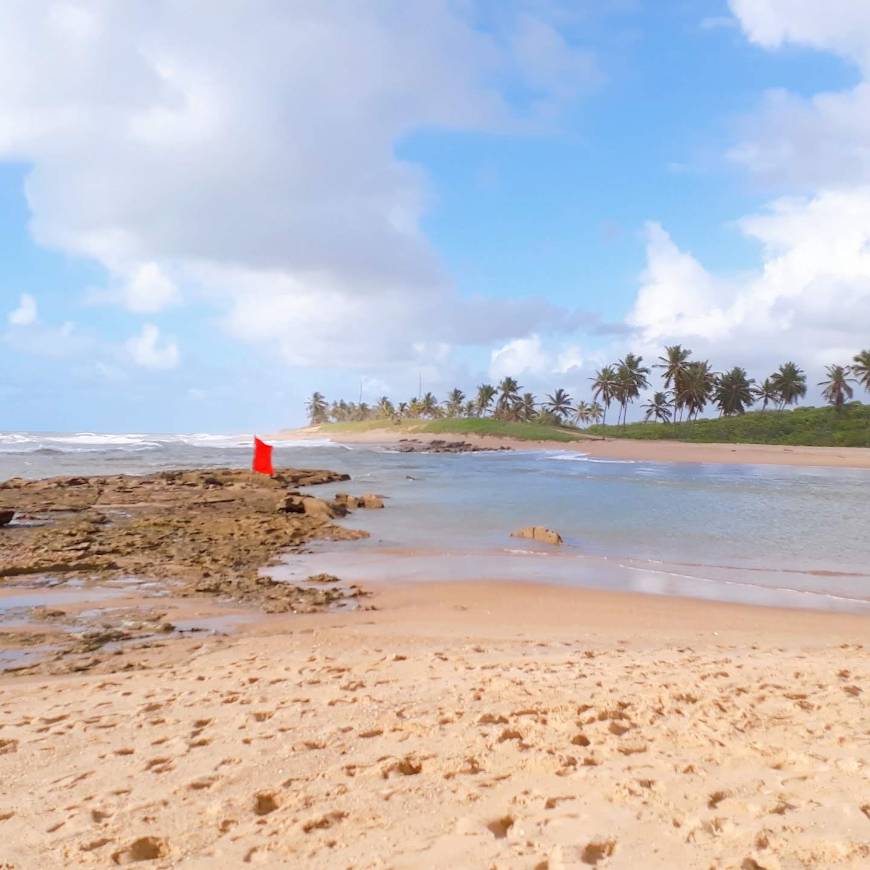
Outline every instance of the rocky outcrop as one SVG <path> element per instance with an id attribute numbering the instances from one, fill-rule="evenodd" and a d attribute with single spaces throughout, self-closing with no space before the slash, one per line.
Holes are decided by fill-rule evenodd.
<path id="1" fill-rule="evenodd" d="M 346 510 L 351 510 L 359 508 L 370 509 L 379 509 L 384 508 L 384 497 L 379 495 L 369 493 L 361 496 L 355 496 L 344 493 L 337 493 L 334 500 L 333 505 Z"/>
<path id="2" fill-rule="evenodd" d="M 429 441 L 421 441 L 417 439 L 403 439 L 398 442 L 397 452 L 406 453 L 456 453 L 509 451 L 513 448 L 505 446 L 492 447 L 475 445 L 465 441 L 448 441 L 441 439 L 436 439 Z"/>
<path id="3" fill-rule="evenodd" d="M 515 531 L 511 533 L 511 537 L 517 538 L 530 539 L 554 545 L 558 545 L 563 543 L 563 539 L 559 533 L 547 528 L 540 526 L 529 526 Z"/>
<path id="4" fill-rule="evenodd" d="M 0 527 L 7 525 L 10 523 L 15 515 L 15 511 L 10 509 L 2 509 L 0 512 Z"/>
<path id="5" fill-rule="evenodd" d="M 318 605 L 327 590 L 296 590 L 288 584 L 270 582 L 259 571 L 282 552 L 300 551 L 312 539 L 346 539 L 366 537 L 366 532 L 337 526 L 332 520 L 346 511 L 328 500 L 287 490 L 291 487 L 347 480 L 347 475 L 324 471 L 284 469 L 272 478 L 242 470 L 210 469 L 191 471 L 170 471 L 141 476 L 121 475 L 30 480 L 16 479 L 0 482 L 0 510 L 33 517 L 33 522 L 5 527 L 0 552 L 0 579 L 43 574 L 87 577 L 94 580 L 131 576 L 172 581 L 177 595 L 214 594 L 291 610 Z"/>

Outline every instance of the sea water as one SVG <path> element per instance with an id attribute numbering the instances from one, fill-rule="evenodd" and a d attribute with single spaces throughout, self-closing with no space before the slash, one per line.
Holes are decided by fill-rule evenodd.
<path id="1" fill-rule="evenodd" d="M 369 540 L 315 546 L 313 555 L 289 560 L 284 573 L 288 580 L 329 569 L 350 581 L 510 579 L 561 583 L 753 603 L 870 612 L 870 470 L 603 460 L 563 449 L 457 454 L 400 453 L 388 446 L 335 444 L 325 440 L 276 443 L 275 465 L 327 468 L 351 474 L 352 482 L 318 489 L 321 494 L 377 492 L 388 499 L 385 511 L 359 511 L 343 522 L 370 531 Z M 150 472 L 169 468 L 246 467 L 251 459 L 250 435 L 37 434 L 0 433 L 0 478 Z M 526 525 L 544 525 L 559 531 L 566 543 L 560 548 L 509 537 L 511 531 Z"/>

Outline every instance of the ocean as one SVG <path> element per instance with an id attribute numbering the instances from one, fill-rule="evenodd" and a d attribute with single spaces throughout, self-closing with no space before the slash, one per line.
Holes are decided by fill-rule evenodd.
<path id="1" fill-rule="evenodd" d="M 275 443 L 274 464 L 340 470 L 353 476 L 350 484 L 318 488 L 319 494 L 376 492 L 387 497 L 384 511 L 359 511 L 344 522 L 370 531 L 369 540 L 318 545 L 310 555 L 289 559 L 279 574 L 288 580 L 325 570 L 355 582 L 506 580 L 555 583 L 745 603 L 870 613 L 870 470 L 774 466 L 687 464 L 605 460 L 559 449 L 463 454 L 407 454 L 376 445 L 341 445 L 326 440 Z M 166 468 L 245 467 L 251 462 L 251 435 L 181 435 L 61 433 L 0 433 L 0 478 L 155 472 Z M 510 537 L 511 531 L 526 525 L 545 525 L 560 532 L 566 544 L 556 548 Z"/>

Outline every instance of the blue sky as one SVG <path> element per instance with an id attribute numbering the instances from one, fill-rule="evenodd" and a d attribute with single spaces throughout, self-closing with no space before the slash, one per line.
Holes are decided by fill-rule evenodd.
<path id="1" fill-rule="evenodd" d="M 245 9 L 195 2 L 132 3 L 123 17 L 110 3 L 9 2 L 0 15 L 0 222 L 0 430 L 175 431 L 262 431 L 302 423 L 304 397 L 317 388 L 331 397 L 406 398 L 423 385 L 441 395 L 456 384 L 466 390 L 510 372 L 538 393 L 560 386 L 585 399 L 593 369 L 633 348 L 651 360 L 663 344 L 679 340 L 721 367 L 744 363 L 757 378 L 793 356 L 814 376 L 870 342 L 870 206 L 867 132 L 860 125 L 870 49 L 870 13 L 845 0 L 827 4 L 828 16 L 807 0 L 613 0 L 609 2 L 433 2 L 411 7 L 394 2 L 254 3 Z"/>

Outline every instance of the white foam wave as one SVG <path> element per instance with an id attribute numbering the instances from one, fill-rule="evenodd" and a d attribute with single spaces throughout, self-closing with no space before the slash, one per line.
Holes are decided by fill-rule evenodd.
<path id="1" fill-rule="evenodd" d="M 571 451 L 561 451 L 559 452 L 548 452 L 544 454 L 544 459 L 559 461 L 584 462 L 590 461 L 588 454 Z"/>
<path id="2" fill-rule="evenodd" d="M 82 453 L 109 451 L 135 452 L 165 449 L 175 446 L 211 449 L 251 449 L 253 442 L 253 434 L 224 434 L 202 433 L 176 434 L 108 433 L 81 432 L 77 433 L 36 433 L 14 432 L 0 434 L 0 453 L 11 454 L 21 454 L 37 452 Z M 323 438 L 297 441 L 271 441 L 273 447 L 280 450 L 330 447 L 351 448 Z"/>

